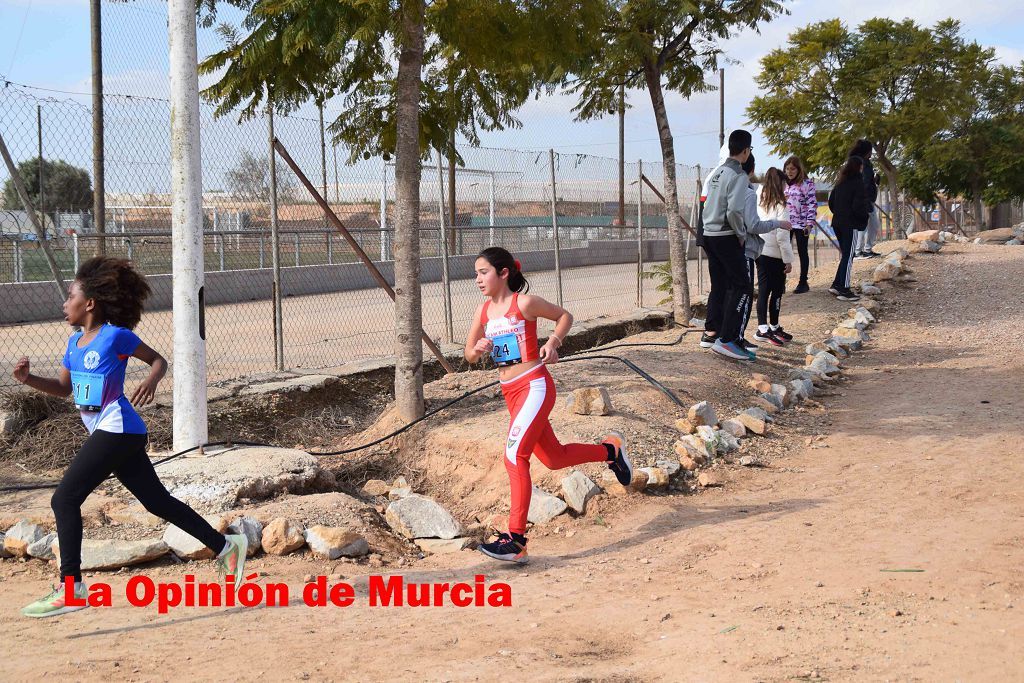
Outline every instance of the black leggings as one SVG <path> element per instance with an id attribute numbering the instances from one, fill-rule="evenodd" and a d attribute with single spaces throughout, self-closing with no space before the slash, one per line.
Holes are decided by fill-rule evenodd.
<path id="1" fill-rule="evenodd" d="M 758 323 L 760 327 L 769 324 L 769 314 L 771 325 L 778 325 L 781 306 L 781 300 L 785 290 L 786 279 L 785 264 L 781 259 L 768 256 L 759 256 L 757 260 L 757 277 L 758 285 L 757 308 Z"/>
<path id="2" fill-rule="evenodd" d="M 802 284 L 807 282 L 809 263 L 809 254 L 808 249 L 809 241 L 809 237 L 802 229 L 794 227 L 791 234 L 796 243 L 800 266 L 800 273 L 799 280 Z"/>
<path id="3" fill-rule="evenodd" d="M 225 538 L 197 513 L 185 504 L 171 496 L 159 480 L 146 452 L 147 434 L 119 434 L 96 430 L 85 442 L 66 471 L 51 500 L 51 505 L 55 514 L 61 561 L 61 578 L 74 577 L 75 581 L 81 581 L 81 549 L 83 533 L 81 507 L 88 495 L 112 473 L 140 501 L 149 512 L 177 526 L 196 538 L 216 554 L 220 553 L 225 545 Z"/>

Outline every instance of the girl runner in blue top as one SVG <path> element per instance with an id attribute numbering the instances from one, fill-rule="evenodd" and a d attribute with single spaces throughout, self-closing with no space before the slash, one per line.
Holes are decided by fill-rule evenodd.
<path id="1" fill-rule="evenodd" d="M 132 268 L 128 261 L 98 256 L 81 264 L 62 309 L 69 325 L 82 328 L 70 337 L 59 378 L 45 378 L 31 374 L 29 358 L 23 357 L 15 364 L 14 379 L 32 388 L 59 397 L 72 396 L 90 435 L 67 469 L 52 498 L 60 550 L 60 585 L 21 611 L 28 617 L 49 617 L 83 608 L 65 604 L 65 578 L 73 577 L 75 596 L 83 600 L 89 595 L 81 577 L 82 503 L 111 473 L 152 513 L 175 525 L 204 543 L 217 557 L 221 574 L 241 577 L 248 545 L 245 535 L 224 536 L 192 509 L 172 496 L 160 482 L 146 452 L 147 428 L 133 406 L 150 404 L 168 367 L 166 360 L 131 331 L 139 322 L 150 289 L 144 278 Z M 135 357 L 153 367 L 148 377 L 135 389 L 130 402 L 122 391 L 129 357 Z"/>

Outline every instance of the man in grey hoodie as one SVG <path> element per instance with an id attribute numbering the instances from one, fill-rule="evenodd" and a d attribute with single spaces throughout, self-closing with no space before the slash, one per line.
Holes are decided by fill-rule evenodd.
<path id="1" fill-rule="evenodd" d="M 747 231 L 745 224 L 745 212 L 750 185 L 748 176 L 740 166 L 750 158 L 752 137 L 749 132 L 739 129 L 730 133 L 728 145 L 730 157 L 708 177 L 703 215 L 703 243 L 707 254 L 711 288 L 708 300 L 708 317 L 700 344 L 719 354 L 736 360 L 754 360 L 754 354 L 738 343 L 743 317 L 750 304 L 748 271 L 744 248 Z"/>

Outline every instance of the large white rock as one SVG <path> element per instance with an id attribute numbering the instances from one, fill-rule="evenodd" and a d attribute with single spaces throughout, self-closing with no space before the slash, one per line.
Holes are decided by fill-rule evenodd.
<path id="1" fill-rule="evenodd" d="M 568 405 L 573 413 L 583 415 L 608 415 L 612 408 L 611 400 L 606 387 L 586 387 L 574 390 L 567 398 Z"/>
<path id="2" fill-rule="evenodd" d="M 369 545 L 365 538 L 356 532 L 342 528 L 321 526 L 317 525 L 306 529 L 304 534 L 305 540 L 312 552 L 318 556 L 331 560 L 341 557 L 358 557 L 368 554 L 370 549 Z"/>
<path id="3" fill-rule="evenodd" d="M 41 538 L 28 546 L 27 553 L 29 556 L 44 560 L 56 559 L 51 546 L 57 537 L 56 533 L 50 533 L 45 535 Z"/>
<path id="4" fill-rule="evenodd" d="M 196 560 L 213 558 L 216 554 L 197 539 L 175 525 L 169 524 L 163 536 L 163 543 L 180 558 Z M 224 534 L 227 529 L 227 523 L 221 516 L 206 516 L 205 519 L 219 532 Z"/>
<path id="5" fill-rule="evenodd" d="M 158 559 L 168 553 L 169 547 L 160 539 L 150 539 L 134 541 L 112 540 L 93 540 L 87 539 L 82 541 L 82 562 L 81 567 L 82 571 L 103 570 L 113 570 Z M 53 552 L 58 561 L 60 556 L 59 540 L 55 540 L 52 545 Z"/>
<path id="6" fill-rule="evenodd" d="M 565 503 L 576 512 L 582 515 L 585 511 L 587 502 L 601 490 L 596 483 L 580 471 L 574 471 L 560 481 Z"/>
<path id="7" fill-rule="evenodd" d="M 5 551 L 12 556 L 21 557 L 27 557 L 29 546 L 45 536 L 46 532 L 42 527 L 26 519 L 22 519 L 6 531 L 3 543 Z"/>
<path id="8" fill-rule="evenodd" d="M 713 427 L 717 425 L 718 419 L 714 409 L 707 401 L 702 401 L 690 407 L 688 414 L 688 418 L 691 424 L 695 426 L 707 425 Z"/>
<path id="9" fill-rule="evenodd" d="M 398 500 L 391 502 L 385 513 L 385 520 L 394 531 L 409 539 L 424 538 L 435 538 L 452 539 L 461 535 L 462 530 L 460 525 L 447 510 L 435 501 L 419 494 L 412 494 Z"/>
<path id="10" fill-rule="evenodd" d="M 160 472 L 161 479 L 174 496 L 199 510 L 220 511 L 232 509 L 240 498 L 259 500 L 269 498 L 282 493 L 312 493 L 334 489 L 334 477 L 330 472 L 321 468 L 316 457 L 299 450 L 267 447 L 247 447 L 210 457 L 190 458 L 178 458 L 163 465 Z"/>
<path id="11" fill-rule="evenodd" d="M 248 544 L 247 551 L 247 556 L 253 556 L 261 549 L 262 541 L 263 526 L 258 519 L 248 516 L 242 516 L 235 519 L 227 528 L 227 534 L 245 535 Z"/>
<path id="12" fill-rule="evenodd" d="M 536 525 L 545 523 L 566 511 L 567 505 L 563 500 L 535 486 L 532 489 L 532 494 L 527 517 L 528 521 Z"/>

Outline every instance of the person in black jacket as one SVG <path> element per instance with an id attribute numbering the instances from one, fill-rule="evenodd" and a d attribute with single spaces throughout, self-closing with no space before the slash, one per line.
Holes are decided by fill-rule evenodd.
<path id="1" fill-rule="evenodd" d="M 871 258 L 879 256 L 873 250 L 880 224 L 878 213 L 875 208 L 878 192 L 876 176 L 871 159 L 873 148 L 872 142 L 866 139 L 858 139 L 850 151 L 850 156 L 860 158 L 863 164 L 862 175 L 869 215 L 865 228 L 857 231 L 854 237 L 853 253 L 857 259 Z"/>
<path id="2" fill-rule="evenodd" d="M 835 186 L 830 194 L 828 203 L 833 216 L 832 224 L 841 249 L 842 254 L 833 283 L 829 291 L 839 299 L 845 301 L 855 301 L 860 298 L 850 289 L 851 279 L 854 232 L 865 229 L 869 219 L 868 202 L 862 177 L 863 163 L 860 157 L 851 156 L 841 170 Z"/>

